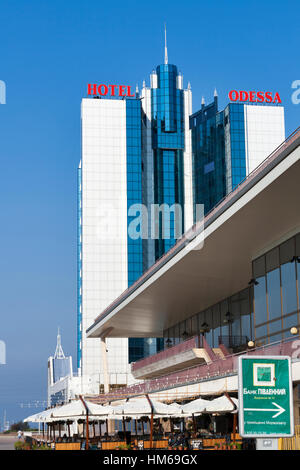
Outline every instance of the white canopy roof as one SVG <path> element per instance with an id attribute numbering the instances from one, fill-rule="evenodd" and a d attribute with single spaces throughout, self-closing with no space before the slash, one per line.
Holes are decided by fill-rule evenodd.
<path id="1" fill-rule="evenodd" d="M 86 410 L 81 400 L 74 400 L 67 404 L 63 405 L 59 407 L 51 408 L 42 412 L 30 416 L 25 419 L 24 418 L 24 422 L 52 422 L 62 420 L 68 420 L 83 419 L 86 415 Z M 86 401 L 87 406 L 89 411 L 89 418 L 91 421 L 105 419 L 112 410 L 112 406 L 104 406 L 96 404 Z"/>
<path id="2" fill-rule="evenodd" d="M 51 420 L 50 416 L 52 411 L 52 409 L 47 409 L 49 410 L 46 410 L 30 416 L 24 419 L 23 422 L 50 422 Z"/>
<path id="3" fill-rule="evenodd" d="M 139 418 L 143 416 L 151 416 L 151 406 L 146 398 L 139 398 L 141 399 L 130 400 L 119 405 L 113 407 L 113 412 L 111 416 L 112 418 L 119 419 L 131 417 L 132 418 Z M 168 405 L 163 403 L 156 400 L 151 400 L 153 407 L 153 411 L 154 417 L 169 417 L 171 416 L 176 417 L 182 415 L 182 410 L 181 406 L 175 403 Z"/>
<path id="4" fill-rule="evenodd" d="M 222 396 L 217 398 L 209 402 L 207 406 L 205 411 L 211 413 L 215 412 L 216 413 L 232 412 L 236 409 L 232 402 L 238 407 L 238 399 L 230 397 L 230 401 L 229 398 L 225 395 Z"/>
<path id="5" fill-rule="evenodd" d="M 153 414 L 155 418 L 166 417 L 185 417 L 194 415 L 196 416 L 203 413 L 223 413 L 236 411 L 233 402 L 238 408 L 238 400 L 232 397 L 229 399 L 224 395 L 213 400 L 205 400 L 201 398 L 194 400 L 182 406 L 176 403 L 166 404 L 156 400 L 151 400 L 153 407 Z M 129 418 L 138 419 L 143 416 L 151 416 L 151 407 L 146 397 L 126 401 L 118 405 L 109 405 L 105 406 L 86 401 L 89 412 L 89 418 L 91 421 L 104 419 L 108 418 L 115 419 Z M 26 418 L 23 422 L 52 422 L 62 420 L 67 420 L 84 419 L 86 415 L 86 410 L 83 404 L 80 400 L 75 400 L 67 404 L 59 407 L 49 409 Z"/>
<path id="6" fill-rule="evenodd" d="M 38 419 L 39 413 L 32 415 L 24 419 L 23 422 L 38 422 Z"/>
<path id="7" fill-rule="evenodd" d="M 238 399 L 230 397 L 230 399 L 225 395 L 221 396 L 212 400 L 207 400 L 200 398 L 192 401 L 182 406 L 184 416 L 190 416 L 193 414 L 196 416 L 205 413 L 220 413 L 233 412 L 238 406 Z M 234 404 L 233 406 L 232 401 Z"/>
<path id="8" fill-rule="evenodd" d="M 75 400 L 65 405 L 52 409 L 51 417 L 53 421 L 60 419 L 78 419 L 86 417 L 86 410 L 81 400 Z M 107 418 L 108 414 L 112 412 L 112 406 L 104 406 L 87 401 L 85 401 L 88 409 L 89 415 L 89 420 L 97 420 L 103 418 Z"/>
<path id="9" fill-rule="evenodd" d="M 182 405 L 183 414 L 186 416 L 190 416 L 193 414 L 196 416 L 204 411 L 210 402 L 209 400 L 205 400 L 205 399 L 200 398 L 195 400 L 194 400 L 184 405 Z"/>

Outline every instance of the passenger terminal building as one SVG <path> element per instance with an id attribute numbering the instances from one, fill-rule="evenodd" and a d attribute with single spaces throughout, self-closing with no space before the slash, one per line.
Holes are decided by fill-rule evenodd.
<path id="1" fill-rule="evenodd" d="M 87 98 L 82 99 L 82 157 L 79 169 L 78 194 L 78 368 L 80 375 L 99 376 L 99 392 L 111 396 L 151 393 L 174 393 L 187 385 L 193 394 L 208 394 L 222 390 L 237 391 L 236 355 L 248 349 L 253 341 L 252 355 L 260 348 L 280 348 L 281 352 L 297 357 L 297 342 L 290 329 L 299 327 L 300 220 L 299 206 L 300 133 L 296 132 L 285 141 L 284 112 L 278 93 L 274 95 L 235 90 L 224 110 L 219 110 L 216 89 L 212 102 L 193 112 L 191 85 L 184 88 L 183 77 L 175 65 L 169 64 L 165 53 L 165 61 L 150 74 L 150 87 L 144 83 L 140 92 L 127 86 L 89 84 Z M 141 206 L 147 209 L 139 225 L 141 237 L 132 232 Z M 155 237 L 152 231 L 152 206 L 160 208 L 155 219 Z M 167 212 L 174 205 L 181 208 L 181 217 L 176 221 L 176 210 Z M 202 218 L 197 211 L 198 205 L 203 205 Z M 167 225 L 164 216 L 166 211 L 170 217 Z"/>

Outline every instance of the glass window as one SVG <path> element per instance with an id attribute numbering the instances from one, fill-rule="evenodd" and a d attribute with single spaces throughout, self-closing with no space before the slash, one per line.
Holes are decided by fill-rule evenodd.
<path id="1" fill-rule="evenodd" d="M 230 335 L 229 322 L 230 321 L 227 321 L 232 319 L 232 315 L 230 311 L 229 310 L 228 300 L 226 299 L 220 303 L 221 324 L 221 335 L 225 337 Z"/>
<path id="2" fill-rule="evenodd" d="M 293 239 L 288 240 L 280 246 L 280 263 L 283 264 L 291 261 L 295 254 L 295 238 L 291 238 Z"/>
<path id="3" fill-rule="evenodd" d="M 213 333 L 214 343 L 214 347 L 217 347 L 219 343 L 219 338 L 221 335 L 221 328 L 220 309 L 220 305 L 218 304 L 214 306 L 212 310 L 213 312 L 213 320 L 212 325 L 213 323 L 213 328 L 214 332 Z"/>
<path id="4" fill-rule="evenodd" d="M 293 312 L 297 310 L 297 302 L 296 279 L 296 269 L 295 262 L 289 262 L 281 266 L 281 272 L 282 294 L 282 305 L 283 315 Z"/>
<path id="5" fill-rule="evenodd" d="M 171 340 L 171 343 L 167 343 L 170 345 L 168 346 L 173 346 L 175 343 L 175 328 L 174 327 L 170 328 L 169 329 L 169 338 L 167 338 Z"/>
<path id="6" fill-rule="evenodd" d="M 251 338 L 254 338 L 254 333 L 255 329 L 254 324 L 255 317 L 254 312 L 254 288 L 252 285 L 249 290 L 249 299 L 250 315 L 251 333 Z"/>
<path id="7" fill-rule="evenodd" d="M 198 322 L 199 326 L 199 330 L 202 334 L 202 330 L 205 329 L 205 316 L 204 312 L 200 312 L 198 315 Z"/>
<path id="8" fill-rule="evenodd" d="M 267 324 L 264 325 L 259 327 L 256 327 L 255 332 L 255 339 L 256 339 L 267 336 L 268 334 Z M 262 344 L 267 344 L 265 343 L 264 343 Z"/>
<path id="9" fill-rule="evenodd" d="M 281 301 L 280 278 L 280 269 L 276 269 L 267 273 L 267 294 L 268 302 L 269 320 L 281 317 Z"/>
<path id="10" fill-rule="evenodd" d="M 282 340 L 282 334 L 281 332 L 270 336 L 270 338 L 268 342 L 268 343 L 272 343 L 277 342 Z"/>
<path id="11" fill-rule="evenodd" d="M 179 324 L 180 332 L 180 340 L 182 341 L 186 340 L 188 336 L 188 332 L 186 326 L 186 321 L 184 321 Z"/>
<path id="12" fill-rule="evenodd" d="M 177 324 L 176 326 L 175 324 L 174 331 L 174 343 L 175 345 L 181 342 L 180 339 L 179 324 Z"/>
<path id="13" fill-rule="evenodd" d="M 185 320 L 185 331 L 188 335 L 188 337 L 189 337 L 193 336 L 191 334 L 191 318 L 189 318 Z"/>
<path id="14" fill-rule="evenodd" d="M 266 280 L 264 275 L 263 277 L 261 277 L 256 279 L 257 283 L 258 284 L 254 286 L 254 292 L 255 314 L 255 325 L 258 325 L 262 323 L 267 322 L 267 313 L 266 290 Z"/>
<path id="15" fill-rule="evenodd" d="M 253 275 L 255 279 L 260 277 L 264 276 L 265 272 L 265 256 L 262 256 L 253 262 Z"/>
<path id="16" fill-rule="evenodd" d="M 274 335 L 272 334 L 280 332 L 282 331 L 282 319 L 275 321 L 269 323 L 269 331 L 270 335 Z"/>
<path id="17" fill-rule="evenodd" d="M 205 322 L 207 325 L 207 330 L 208 330 L 205 334 L 205 338 L 210 347 L 213 347 L 214 343 L 213 338 L 213 332 L 212 323 L 213 325 L 212 318 L 212 309 L 209 309 L 205 311 Z"/>
<path id="18" fill-rule="evenodd" d="M 191 326 L 192 332 L 191 332 L 193 336 L 199 334 L 198 319 L 198 315 L 194 315 L 191 320 Z"/>
<path id="19" fill-rule="evenodd" d="M 288 329 L 290 330 L 293 327 L 298 325 L 298 318 L 297 314 L 296 314 L 284 317 L 283 318 L 283 330 Z M 291 331 L 288 331 L 284 333 L 284 336 L 287 337 L 292 336 L 290 332 Z"/>
<path id="20" fill-rule="evenodd" d="M 245 290 L 240 292 L 240 302 L 241 324 L 241 336 L 245 336 L 249 339 L 253 338 L 252 337 L 251 330 L 251 315 L 250 306 L 249 289 L 245 289 Z"/>
<path id="21" fill-rule="evenodd" d="M 241 325 L 240 304 L 240 294 L 238 293 L 230 298 L 229 307 L 230 305 L 230 312 L 231 316 L 230 317 L 230 321 L 232 321 L 231 326 L 231 334 L 234 336 L 241 336 Z"/>
<path id="22" fill-rule="evenodd" d="M 268 272 L 273 270 L 279 267 L 279 248 L 277 247 L 266 254 L 266 271 Z"/>

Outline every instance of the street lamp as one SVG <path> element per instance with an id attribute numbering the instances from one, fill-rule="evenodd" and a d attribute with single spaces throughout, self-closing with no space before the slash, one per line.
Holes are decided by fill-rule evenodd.
<path id="1" fill-rule="evenodd" d="M 223 323 L 224 323 L 228 324 L 233 322 L 233 318 L 230 312 L 227 312 L 225 315 L 225 317 L 223 321 Z"/>
<path id="2" fill-rule="evenodd" d="M 187 331 L 185 330 L 182 334 L 183 340 L 187 339 L 187 338 L 189 335 Z"/>
<path id="3" fill-rule="evenodd" d="M 297 335 L 298 333 L 298 329 L 296 327 L 292 327 L 290 330 L 290 333 L 293 335 Z"/>
<path id="4" fill-rule="evenodd" d="M 208 333 L 210 330 L 209 325 L 205 322 L 203 322 L 200 328 L 200 333 L 205 334 L 203 333 Z"/>

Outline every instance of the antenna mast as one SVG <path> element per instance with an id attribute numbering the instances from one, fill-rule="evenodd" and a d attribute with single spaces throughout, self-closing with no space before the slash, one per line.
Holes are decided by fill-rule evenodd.
<path id="1" fill-rule="evenodd" d="M 168 59 L 167 44 L 167 38 L 166 27 L 166 23 L 165 25 L 165 52 L 164 63 L 167 64 L 168 64 Z"/>
<path id="2" fill-rule="evenodd" d="M 59 327 L 58 329 L 57 342 L 56 351 L 55 349 L 54 359 L 65 359 L 65 357 L 61 344 L 61 337 Z"/>

